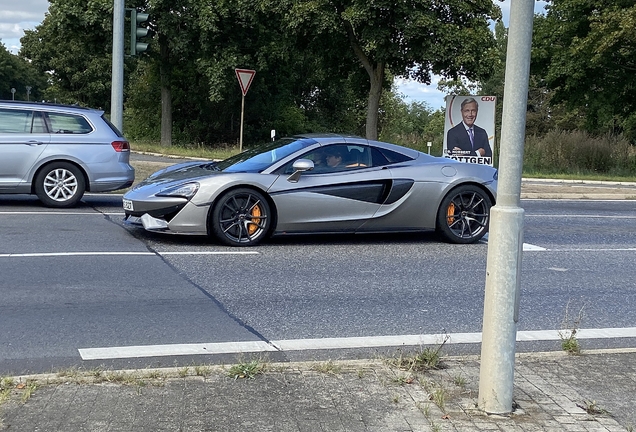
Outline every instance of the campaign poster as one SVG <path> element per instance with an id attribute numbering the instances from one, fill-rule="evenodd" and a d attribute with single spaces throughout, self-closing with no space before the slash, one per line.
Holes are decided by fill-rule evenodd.
<path id="1" fill-rule="evenodd" d="M 459 160 L 460 162 L 493 165 L 493 155 L 495 139 L 495 126 L 496 96 L 446 96 L 446 108 L 443 157 Z"/>

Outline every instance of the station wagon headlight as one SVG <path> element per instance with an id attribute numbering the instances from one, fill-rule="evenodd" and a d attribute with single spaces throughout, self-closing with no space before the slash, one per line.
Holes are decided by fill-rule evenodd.
<path id="1" fill-rule="evenodd" d="M 191 182 L 192 183 L 187 183 L 165 189 L 156 194 L 156 196 L 165 197 L 182 197 L 187 199 L 191 199 L 197 192 L 199 188 L 199 183 Z"/>

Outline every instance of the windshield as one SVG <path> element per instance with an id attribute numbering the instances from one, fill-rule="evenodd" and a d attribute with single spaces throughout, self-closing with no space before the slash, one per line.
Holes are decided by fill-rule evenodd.
<path id="1" fill-rule="evenodd" d="M 315 142 L 309 139 L 302 139 L 284 138 L 278 140 L 266 143 L 247 150 L 241 153 L 219 162 L 211 164 L 210 168 L 226 172 L 259 172 L 267 168 L 273 164 Z"/>

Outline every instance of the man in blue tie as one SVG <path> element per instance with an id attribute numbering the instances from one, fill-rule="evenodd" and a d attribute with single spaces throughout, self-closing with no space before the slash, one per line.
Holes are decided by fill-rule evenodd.
<path id="1" fill-rule="evenodd" d="M 478 113 L 478 102 L 473 98 L 466 98 L 461 104 L 462 122 L 449 130 L 447 134 L 447 148 L 450 155 L 471 156 L 492 157 L 492 151 L 489 144 L 487 132 L 483 128 L 479 127 L 474 124 Z"/>

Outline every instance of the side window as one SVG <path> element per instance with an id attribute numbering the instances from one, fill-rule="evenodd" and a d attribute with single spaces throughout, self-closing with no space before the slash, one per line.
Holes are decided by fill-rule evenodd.
<path id="1" fill-rule="evenodd" d="M 30 110 L 0 109 L 0 133 L 14 133 L 19 134 L 40 133 L 44 132 L 43 124 L 41 117 Z"/>
<path id="2" fill-rule="evenodd" d="M 359 145 L 336 144 L 317 148 L 295 159 L 308 159 L 314 161 L 314 169 L 303 174 L 304 175 L 331 173 L 350 171 L 373 166 L 371 149 L 367 146 Z M 292 161 L 279 170 L 279 173 L 288 175 L 293 173 Z M 383 164 L 386 164 L 386 159 L 383 159 Z"/>
<path id="3" fill-rule="evenodd" d="M 390 150 L 373 147 L 371 149 L 372 162 L 374 166 L 383 166 L 413 160 L 412 158 L 403 154 Z"/>
<path id="4" fill-rule="evenodd" d="M 47 115 L 52 133 L 63 134 L 87 134 L 93 130 L 91 126 L 85 118 L 77 115 L 54 113 L 48 113 Z"/>

